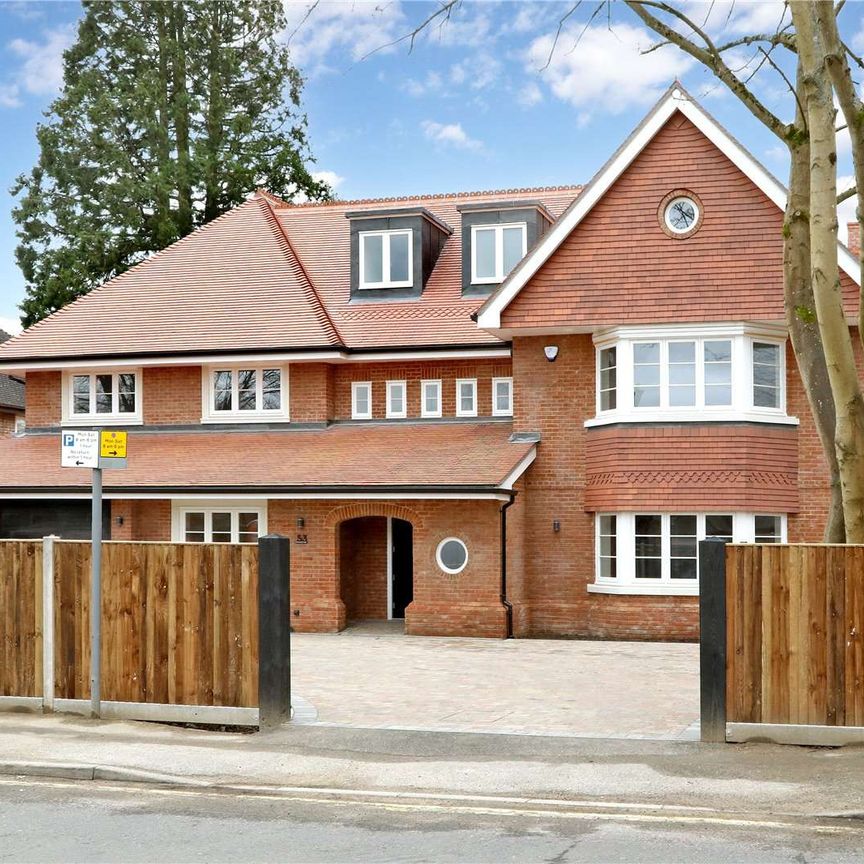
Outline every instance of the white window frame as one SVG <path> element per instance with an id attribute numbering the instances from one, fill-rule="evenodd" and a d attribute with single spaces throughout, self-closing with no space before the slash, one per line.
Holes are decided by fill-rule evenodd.
<path id="1" fill-rule="evenodd" d="M 404 380 L 388 380 L 386 383 L 386 397 L 385 416 L 389 419 L 403 419 L 407 417 L 407 382 Z M 402 391 L 402 411 L 397 411 L 392 408 L 393 397 L 393 390 L 400 387 Z"/>
<path id="2" fill-rule="evenodd" d="M 19 436 L 25 434 L 26 430 L 26 420 L 24 416 L 16 416 L 14 422 L 14 435 Z M 136 398 L 137 400 L 137 393 Z"/>
<path id="3" fill-rule="evenodd" d="M 457 417 L 476 417 L 478 412 L 477 409 L 477 378 L 470 379 L 457 379 L 455 383 L 456 402 L 455 411 Z M 472 409 L 468 411 L 463 410 L 461 406 L 461 386 L 466 383 L 472 387 Z"/>
<path id="4" fill-rule="evenodd" d="M 248 364 L 215 364 L 202 367 L 202 424 L 221 423 L 235 423 L 286 422 L 290 421 L 290 403 L 289 366 L 280 364 L 264 364 L 260 365 Z M 281 376 L 281 409 L 258 409 L 254 411 L 240 411 L 238 395 L 238 370 L 254 370 L 256 374 L 256 404 L 260 406 L 263 402 L 263 370 L 279 369 Z M 214 378 L 216 371 L 230 371 L 232 376 L 232 409 L 228 411 L 216 411 Z"/>
<path id="5" fill-rule="evenodd" d="M 450 536 L 445 538 L 440 541 L 436 549 L 436 562 L 441 571 L 449 575 L 457 575 L 465 570 L 468 565 L 470 558 L 470 554 L 466 543 L 462 538 Z M 454 542 L 461 545 L 465 553 L 465 559 L 461 566 L 457 568 L 446 567 L 441 558 L 441 554 L 444 546 L 450 542 Z"/>
<path id="6" fill-rule="evenodd" d="M 63 372 L 62 383 L 61 416 L 63 425 L 72 426 L 78 425 L 91 426 L 111 423 L 123 425 L 141 425 L 143 421 L 143 379 L 141 367 L 108 369 L 95 371 L 90 369 L 74 369 Z M 95 376 L 112 375 L 112 394 L 113 410 L 109 413 L 95 413 Z M 90 412 L 86 414 L 73 414 L 73 379 L 78 376 L 90 376 Z M 117 410 L 119 398 L 118 377 L 122 374 L 135 374 L 135 411 L 122 413 Z"/>
<path id="7" fill-rule="evenodd" d="M 492 416 L 513 416 L 513 381 L 512 377 L 492 377 Z M 497 386 L 499 383 L 508 385 L 508 408 L 500 411 L 497 407 Z"/>
<path id="8" fill-rule="evenodd" d="M 438 379 L 421 380 L 421 418 L 438 418 L 442 417 L 442 381 Z M 428 388 L 434 388 L 435 392 L 437 409 L 431 412 L 427 409 L 426 398 Z"/>
<path id="9" fill-rule="evenodd" d="M 413 229 L 399 229 L 358 232 L 359 256 L 358 288 L 363 290 L 385 288 L 412 287 L 414 283 L 413 274 Z M 408 235 L 408 279 L 399 281 L 390 280 L 390 238 L 397 235 Z M 379 235 L 382 239 L 382 282 L 366 282 L 364 278 L 365 270 L 365 238 Z"/>
<path id="10" fill-rule="evenodd" d="M 797 425 L 799 420 L 786 414 L 786 332 L 783 328 L 742 324 L 705 324 L 701 325 L 672 325 L 664 327 L 622 327 L 595 334 L 595 416 L 584 422 L 586 427 L 625 422 L 683 422 L 746 421 Z M 694 342 L 696 346 L 696 406 L 669 406 L 668 345 L 674 342 Z M 728 406 L 705 405 L 704 342 L 730 340 L 732 349 L 731 381 L 732 401 Z M 660 342 L 660 407 L 635 407 L 634 402 L 634 344 Z M 753 399 L 753 343 L 777 344 L 779 350 L 779 408 L 755 407 Z M 603 410 L 601 406 L 601 350 L 616 347 L 616 409 Z"/>
<path id="11" fill-rule="evenodd" d="M 205 517 L 205 543 L 212 542 L 212 514 L 227 512 L 232 514 L 231 527 L 232 543 L 239 543 L 239 513 L 256 513 L 258 517 L 258 536 L 262 537 L 268 533 L 267 522 L 268 512 L 266 500 L 256 500 L 244 501 L 185 500 L 172 502 L 172 543 L 199 542 L 200 541 L 186 541 L 185 518 L 188 513 L 203 513 Z"/>
<path id="12" fill-rule="evenodd" d="M 708 510 L 676 513 L 664 512 L 659 508 L 644 507 L 637 512 L 624 512 L 604 511 L 595 514 L 595 549 L 594 582 L 587 586 L 587 590 L 592 593 L 627 594 L 637 595 L 644 594 L 696 596 L 699 592 L 699 578 L 692 580 L 672 579 L 670 575 L 670 517 L 677 515 L 695 515 L 697 519 L 697 542 L 705 538 L 705 519 L 707 515 L 731 515 L 733 519 L 732 543 L 753 543 L 755 535 L 755 516 L 760 515 L 779 516 L 781 521 L 781 536 L 777 542 L 787 543 L 787 515 L 783 513 L 746 513 L 732 511 L 719 507 Z M 661 578 L 656 580 L 637 579 L 635 575 L 635 516 L 644 514 L 661 516 Z M 616 515 L 616 577 L 604 577 L 600 575 L 600 516 Z"/>
<path id="13" fill-rule="evenodd" d="M 372 381 L 356 381 L 351 383 L 351 413 L 352 419 L 360 420 L 371 419 L 373 415 L 372 392 Z M 359 412 L 357 408 L 357 393 L 361 388 L 366 389 L 368 409 L 366 412 Z"/>
<path id="14" fill-rule="evenodd" d="M 503 229 L 522 228 L 522 259 L 527 253 L 527 222 L 509 222 L 508 223 L 480 224 L 471 226 L 471 284 L 499 284 L 504 281 L 504 256 Z M 478 231 L 493 231 L 495 235 L 495 274 L 491 277 L 478 277 L 476 262 L 476 235 Z"/>

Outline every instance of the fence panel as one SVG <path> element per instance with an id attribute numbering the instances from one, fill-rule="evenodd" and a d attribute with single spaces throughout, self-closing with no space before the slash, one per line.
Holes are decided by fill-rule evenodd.
<path id="1" fill-rule="evenodd" d="M 864 726 L 864 547 L 814 544 L 766 545 L 727 546 L 726 590 L 727 604 L 727 718 L 729 722 L 821 726 Z"/>
<path id="2" fill-rule="evenodd" d="M 258 550 L 256 546 L 153 543 L 108 542 L 103 545 L 102 603 L 102 698 L 107 701 L 206 706 L 255 707 L 258 699 Z M 56 697 L 70 699 L 89 699 L 89 614 L 90 548 L 88 543 L 65 541 L 55 544 L 55 633 Z"/>
<path id="3" fill-rule="evenodd" d="M 29 541 L 0 541 L 0 651 L 0 696 L 37 697 L 42 696 L 42 543 Z"/>

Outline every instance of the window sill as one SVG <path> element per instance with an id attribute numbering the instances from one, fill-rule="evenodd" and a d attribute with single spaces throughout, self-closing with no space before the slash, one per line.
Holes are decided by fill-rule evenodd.
<path id="1" fill-rule="evenodd" d="M 662 410 L 658 411 L 633 412 L 603 415 L 584 421 L 584 427 L 589 428 L 607 425 L 645 423 L 682 423 L 705 424 L 724 422 L 741 422 L 797 426 L 800 422 L 798 418 L 784 414 L 753 411 L 732 411 L 712 412 L 702 409 L 688 412 Z"/>
<path id="2" fill-rule="evenodd" d="M 241 424 L 277 422 L 278 423 L 287 423 L 291 421 L 287 415 L 280 413 L 269 414 L 257 412 L 250 412 L 241 416 L 234 414 L 204 416 L 201 420 L 201 424 Z"/>
<path id="3" fill-rule="evenodd" d="M 412 280 L 407 282 L 381 283 L 359 284 L 356 289 L 362 291 L 367 290 L 392 289 L 399 288 L 413 288 L 414 284 Z"/>
<path id="4" fill-rule="evenodd" d="M 592 583 L 586 586 L 589 593 L 626 595 L 667 596 L 699 596 L 699 584 L 676 585 L 667 583 L 658 585 L 611 584 Z"/>
<path id="5" fill-rule="evenodd" d="M 65 427 L 103 427 L 107 425 L 116 426 L 134 426 L 143 425 L 143 420 L 140 416 L 118 415 L 109 415 L 87 416 L 63 417 L 60 424 Z"/>

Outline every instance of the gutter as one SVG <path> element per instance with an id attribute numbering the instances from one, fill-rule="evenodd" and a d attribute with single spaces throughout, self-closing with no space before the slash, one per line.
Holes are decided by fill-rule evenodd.
<path id="1" fill-rule="evenodd" d="M 514 504 L 516 493 L 511 490 L 509 500 L 500 507 L 500 537 L 501 549 L 500 600 L 506 611 L 506 639 L 513 639 L 513 607 L 507 596 L 507 524 L 506 511 Z"/>

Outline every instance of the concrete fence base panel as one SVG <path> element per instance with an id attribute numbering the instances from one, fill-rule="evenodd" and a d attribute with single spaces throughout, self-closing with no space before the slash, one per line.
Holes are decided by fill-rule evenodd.
<path id="1" fill-rule="evenodd" d="M 857 744 L 864 744 L 864 727 L 851 726 L 845 727 L 817 725 L 758 723 L 727 723 L 726 740 L 731 743 L 764 742 L 789 745 L 808 746 L 843 746 Z"/>

